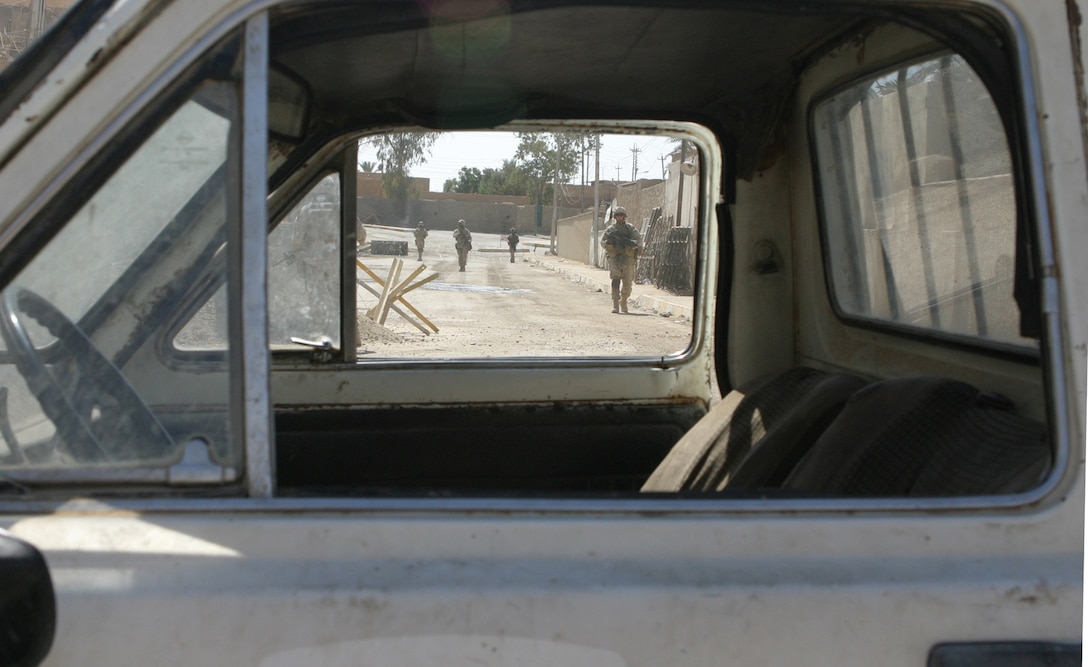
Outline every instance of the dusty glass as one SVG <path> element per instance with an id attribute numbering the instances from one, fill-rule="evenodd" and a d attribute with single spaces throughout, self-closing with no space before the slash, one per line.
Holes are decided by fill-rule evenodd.
<path id="1" fill-rule="evenodd" d="M 271 231 L 268 238 L 269 292 L 269 342 L 273 347 L 290 346 L 293 338 L 326 343 L 338 348 L 340 325 L 338 288 L 340 269 L 340 178 L 331 174 L 320 181 Z"/>
<path id="2" fill-rule="evenodd" d="M 188 442 L 206 444 L 207 456 L 222 462 L 240 459 L 227 442 L 228 385 L 224 377 L 183 372 L 160 354 L 148 352 L 165 321 L 181 308 L 182 290 L 206 264 L 223 274 L 226 265 L 209 261 L 225 242 L 227 163 L 234 89 L 225 84 L 208 84 L 171 114 L 121 165 L 0 295 L 4 352 L 0 372 L 0 465 L 10 468 L 66 468 L 164 465 L 179 461 Z M 191 345 L 225 336 L 225 314 L 212 307 L 191 325 L 186 337 Z"/>
<path id="3" fill-rule="evenodd" d="M 1034 346 L 1037 342 L 1019 336 L 1019 309 L 1014 298 L 1017 215 L 1011 159 L 1001 119 L 984 84 L 962 57 L 950 55 L 925 61 L 864 80 L 822 101 L 814 108 L 813 121 L 831 285 L 839 308 L 847 315 L 1023 346 Z"/>

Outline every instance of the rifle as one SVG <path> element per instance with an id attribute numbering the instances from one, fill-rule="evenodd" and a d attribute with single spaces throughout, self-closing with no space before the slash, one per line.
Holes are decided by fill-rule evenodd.
<path id="1" fill-rule="evenodd" d="M 603 240 L 604 244 L 613 246 L 618 249 L 637 248 L 639 244 L 637 240 L 629 236 L 613 234 L 606 234 Z"/>

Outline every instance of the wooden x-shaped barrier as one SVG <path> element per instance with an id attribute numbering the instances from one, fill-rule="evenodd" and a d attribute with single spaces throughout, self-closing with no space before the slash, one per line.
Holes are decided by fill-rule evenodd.
<path id="1" fill-rule="evenodd" d="M 357 258 L 356 265 L 364 271 L 382 287 L 381 292 L 364 281 L 357 279 L 357 283 L 379 298 L 378 303 L 366 312 L 367 317 L 380 324 L 386 323 L 389 310 L 393 310 L 426 334 L 440 330 L 405 299 L 404 295 L 438 277 L 438 273 L 433 273 L 413 283 L 414 279 L 427 268 L 422 263 L 406 279 L 398 281 L 403 265 L 403 260 L 395 258 L 390 268 L 388 276 L 384 281 L 373 271 Z M 426 327 L 398 306 L 398 301 L 427 326 Z"/>

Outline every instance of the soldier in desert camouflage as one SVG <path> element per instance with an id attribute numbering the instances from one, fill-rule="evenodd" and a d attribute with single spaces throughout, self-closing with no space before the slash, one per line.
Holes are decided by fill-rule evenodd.
<path id="1" fill-rule="evenodd" d="M 472 248 L 470 231 L 467 228 L 464 219 L 458 221 L 457 225 L 457 229 L 454 230 L 453 235 L 455 242 L 455 247 L 458 255 L 459 271 L 464 272 L 466 267 L 468 251 Z"/>
<path id="2" fill-rule="evenodd" d="M 417 260 L 421 262 L 425 244 L 425 240 L 428 235 L 428 231 L 424 226 L 423 221 L 419 221 L 417 228 L 413 232 L 418 255 Z"/>
<path id="3" fill-rule="evenodd" d="M 506 238 L 510 253 L 510 263 L 515 263 L 515 254 L 520 238 L 515 227 L 511 227 L 509 233 Z"/>
<path id="4" fill-rule="evenodd" d="M 608 227 L 604 233 L 602 241 L 608 260 L 611 282 L 611 292 L 613 304 L 612 313 L 628 313 L 628 299 L 631 293 L 638 259 L 641 252 L 641 236 L 634 226 L 627 222 L 627 213 L 625 208 L 618 206 L 614 213 L 614 223 Z"/>

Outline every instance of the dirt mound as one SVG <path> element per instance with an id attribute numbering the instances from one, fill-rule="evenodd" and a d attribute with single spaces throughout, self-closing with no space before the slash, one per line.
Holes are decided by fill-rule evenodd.
<path id="1" fill-rule="evenodd" d="M 357 316 L 357 332 L 359 342 L 373 341 L 390 342 L 396 343 L 404 340 L 401 336 L 367 317 L 364 313 L 360 312 Z"/>

